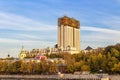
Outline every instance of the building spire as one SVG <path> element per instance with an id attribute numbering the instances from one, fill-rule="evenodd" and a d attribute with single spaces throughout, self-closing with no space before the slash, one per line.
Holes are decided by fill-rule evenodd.
<path id="1" fill-rule="evenodd" d="M 22 44 L 22 50 L 20 51 L 24 51 L 24 46 Z"/>
<path id="2" fill-rule="evenodd" d="M 24 49 L 24 46 L 22 44 L 22 49 Z"/>

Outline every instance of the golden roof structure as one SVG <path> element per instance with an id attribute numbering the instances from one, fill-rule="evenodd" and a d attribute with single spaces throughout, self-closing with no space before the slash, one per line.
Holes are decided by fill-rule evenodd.
<path id="1" fill-rule="evenodd" d="M 76 28 L 78 28 L 79 30 L 80 26 L 80 22 L 77 20 L 73 18 L 70 18 L 66 16 L 63 17 L 58 19 L 58 26 L 64 25 L 65 26 L 70 26 Z"/>

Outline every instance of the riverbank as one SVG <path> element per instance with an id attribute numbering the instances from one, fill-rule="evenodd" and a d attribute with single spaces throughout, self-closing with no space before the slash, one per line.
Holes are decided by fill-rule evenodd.
<path id="1" fill-rule="evenodd" d="M 109 80 L 120 80 L 120 75 L 101 75 L 95 74 L 81 75 L 67 74 L 60 74 L 58 75 L 0 75 L 0 80 L 2 79 L 3 80 L 10 79 L 13 80 L 13 79 L 17 80 L 15 79 L 19 80 L 17 79 L 22 80 L 30 80 L 28 79 L 32 80 L 30 79 L 35 80 L 62 80 L 60 79 L 65 80 L 85 80 L 83 79 L 88 80 L 101 80 L 101 78 L 106 78 L 105 80 L 107 80 L 111 79 Z M 108 78 L 110 78 L 108 79 L 107 78 Z"/>
<path id="2" fill-rule="evenodd" d="M 57 75 L 0 75 L 0 79 L 36 79 L 49 80 L 60 80 L 58 79 L 67 80 L 65 79 L 70 80 L 80 80 L 84 79 L 88 80 L 89 79 L 99 80 L 102 78 L 98 75 L 92 75 L 94 74 L 85 75 L 80 75 L 66 74 L 61 74 Z M 104 77 L 105 77 L 105 76 L 104 75 Z"/>

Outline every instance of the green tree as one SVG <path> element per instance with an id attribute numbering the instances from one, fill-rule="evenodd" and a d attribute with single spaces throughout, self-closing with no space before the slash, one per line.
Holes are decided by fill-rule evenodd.
<path id="1" fill-rule="evenodd" d="M 81 71 L 81 65 L 82 67 L 85 63 L 85 62 L 81 60 L 82 61 L 76 62 L 74 64 L 74 70 L 77 71 Z"/>
<path id="2" fill-rule="evenodd" d="M 115 74 L 116 73 L 120 73 L 120 61 L 118 64 L 114 64 L 114 68 L 113 66 L 112 70 Z"/>

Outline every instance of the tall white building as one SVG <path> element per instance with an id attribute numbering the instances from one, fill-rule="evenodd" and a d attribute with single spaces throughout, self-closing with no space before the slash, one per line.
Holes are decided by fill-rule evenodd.
<path id="1" fill-rule="evenodd" d="M 66 16 L 63 17 L 58 19 L 58 47 L 63 51 L 80 51 L 80 24 L 78 20 L 71 18 L 70 18 Z"/>

